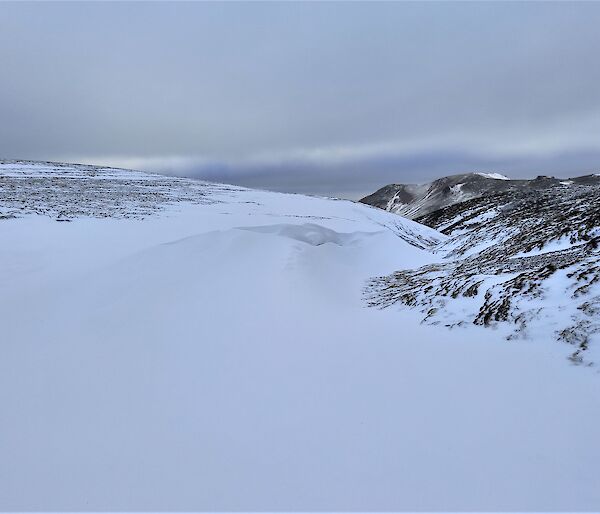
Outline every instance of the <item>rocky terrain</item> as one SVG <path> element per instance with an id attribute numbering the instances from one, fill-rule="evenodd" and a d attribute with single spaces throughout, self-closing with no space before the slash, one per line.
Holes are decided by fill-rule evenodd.
<path id="1" fill-rule="evenodd" d="M 471 199 L 491 194 L 509 191 L 516 192 L 542 191 L 551 188 L 575 185 L 600 185 L 600 175 L 593 174 L 569 179 L 562 179 L 540 175 L 534 179 L 528 180 L 520 180 L 510 179 L 498 173 L 469 173 L 443 177 L 430 183 L 420 184 L 390 184 L 363 198 L 361 202 L 413 219 L 417 218 L 441 208 Z"/>
<path id="2" fill-rule="evenodd" d="M 8 160 L 0 160 L 0 219 L 19 217 L 30 214 L 47 215 L 61 221 L 68 221 L 76 217 L 111 218 L 134 218 L 141 219 L 162 210 L 168 205 L 184 202 L 199 204 L 217 203 L 219 194 L 242 189 L 234 186 L 219 185 L 175 177 L 90 165 Z"/>
<path id="3" fill-rule="evenodd" d="M 596 178 L 582 177 L 569 183 L 537 188 L 516 188 L 498 192 L 493 192 L 416 217 L 417 221 L 440 231 L 450 237 L 437 245 L 434 251 L 444 257 L 440 262 L 373 279 L 366 290 L 370 306 L 386 307 L 398 303 L 419 309 L 427 323 L 442 324 L 451 327 L 471 324 L 504 328 L 508 339 L 535 337 L 563 341 L 573 346 L 570 359 L 576 363 L 593 363 L 591 346 L 597 342 L 600 325 L 600 189 Z"/>

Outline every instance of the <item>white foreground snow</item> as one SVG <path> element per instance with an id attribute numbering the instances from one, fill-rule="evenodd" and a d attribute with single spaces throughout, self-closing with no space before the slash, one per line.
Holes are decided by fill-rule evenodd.
<path id="1" fill-rule="evenodd" d="M 600 376 L 593 370 L 567 365 L 563 345 L 539 341 L 504 341 L 500 332 L 474 327 L 456 330 L 420 325 L 417 313 L 365 308 L 360 292 L 367 278 L 430 262 L 436 257 L 406 241 L 440 237 L 433 231 L 392 214 L 349 202 L 245 190 L 216 191 L 217 203 L 168 205 L 162 213 L 141 219 L 77 218 L 65 223 L 38 214 L 0 221 L 0 409 L 0 510 L 596 510 L 600 509 Z"/>

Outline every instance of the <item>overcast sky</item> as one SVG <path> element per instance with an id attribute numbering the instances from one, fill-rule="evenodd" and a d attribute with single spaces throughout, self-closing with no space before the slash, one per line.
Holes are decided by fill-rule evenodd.
<path id="1" fill-rule="evenodd" d="M 422 182 L 444 175 L 468 171 L 495 171 L 521 177 L 549 174 L 566 176 L 600 171 L 600 2 L 331 3 L 99 3 L 0 2 L 0 158 L 59 160 L 117 165 L 168 172 L 271 189 L 357 197 L 390 182 Z"/>

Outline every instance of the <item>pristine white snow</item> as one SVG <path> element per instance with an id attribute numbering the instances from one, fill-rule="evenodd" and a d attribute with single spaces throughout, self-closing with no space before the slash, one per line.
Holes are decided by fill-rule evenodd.
<path id="1" fill-rule="evenodd" d="M 366 309 L 360 293 L 367 278 L 439 259 L 422 247 L 445 236 L 396 215 L 350 202 L 231 188 L 207 187 L 215 203 L 176 203 L 145 219 L 79 218 L 64 223 L 38 214 L 0 221 L 0 408 L 0 510 L 574 510 L 600 509 L 600 443 L 600 377 L 596 371 L 567 364 L 567 346 L 539 340 L 506 342 L 500 332 L 472 326 L 456 330 L 420 325 L 418 312 Z"/>

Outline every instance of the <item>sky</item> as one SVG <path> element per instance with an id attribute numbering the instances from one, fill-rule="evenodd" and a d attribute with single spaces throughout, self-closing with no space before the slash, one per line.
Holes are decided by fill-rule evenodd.
<path id="1" fill-rule="evenodd" d="M 541 175 L 572 176 L 600 171 L 600 2 L 330 2 L 247 2 L 243 3 L 147 2 L 0 2 L 0 158 L 67 161 L 129 167 L 275 190 L 358 198 L 388 183 L 418 183 L 454 173 L 492 170 L 515 178 Z"/>

